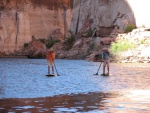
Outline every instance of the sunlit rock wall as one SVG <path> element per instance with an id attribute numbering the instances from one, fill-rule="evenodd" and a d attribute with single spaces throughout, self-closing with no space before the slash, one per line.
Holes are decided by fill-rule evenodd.
<path id="1" fill-rule="evenodd" d="M 116 27 L 123 30 L 126 26 L 126 25 L 130 23 L 134 24 L 138 27 L 144 26 L 145 27 L 150 27 L 150 18 L 149 11 L 150 9 L 149 4 L 149 0 L 91 0 L 0 0 L 0 52 L 10 53 L 22 47 L 24 43 L 32 41 L 32 37 L 33 35 L 36 39 L 45 38 L 47 39 L 50 38 L 54 31 L 58 29 L 63 35 L 67 34 L 68 30 L 75 34 L 90 28 L 96 29 L 96 35 L 101 37 L 102 36 L 109 35 L 115 26 Z"/>
<path id="2" fill-rule="evenodd" d="M 100 34 L 104 31 L 108 34 L 111 32 L 114 27 L 116 27 L 122 30 L 124 30 L 127 24 L 136 24 L 137 27 L 145 26 L 146 27 L 150 27 L 150 17 L 149 12 L 150 8 L 149 5 L 150 1 L 148 0 L 105 0 L 75 0 L 74 5 L 73 14 L 73 18 L 72 18 L 70 30 L 75 34 L 88 27 L 95 28 L 96 28 L 98 37 L 102 35 Z M 88 20 L 88 19 L 93 21 L 94 22 L 88 25 L 87 26 L 86 20 Z"/>
<path id="3" fill-rule="evenodd" d="M 33 35 L 36 39 L 45 38 L 47 39 L 51 37 L 52 32 L 57 29 L 63 34 L 65 34 L 68 30 L 72 16 L 72 7 L 73 1 L 71 0 L 21 0 L 0 0 L 0 52 L 5 52 L 9 54 L 15 50 L 20 49 L 24 44 L 29 42 L 33 39 L 32 38 Z"/>

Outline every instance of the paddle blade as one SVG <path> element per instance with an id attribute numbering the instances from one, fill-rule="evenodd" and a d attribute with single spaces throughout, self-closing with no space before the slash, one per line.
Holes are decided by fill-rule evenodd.
<path id="1" fill-rule="evenodd" d="M 98 75 L 98 73 L 94 74 L 92 75 Z"/>

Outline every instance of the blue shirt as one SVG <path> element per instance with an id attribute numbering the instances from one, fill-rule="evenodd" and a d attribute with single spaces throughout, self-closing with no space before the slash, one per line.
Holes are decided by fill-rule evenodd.
<path id="1" fill-rule="evenodd" d="M 102 55 L 102 59 L 107 60 L 109 60 L 110 59 L 109 54 L 109 52 L 108 51 L 104 52 L 103 50 Z"/>

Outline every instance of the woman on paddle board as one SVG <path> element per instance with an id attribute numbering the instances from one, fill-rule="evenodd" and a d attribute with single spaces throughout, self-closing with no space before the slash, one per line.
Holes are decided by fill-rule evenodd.
<path id="1" fill-rule="evenodd" d="M 55 54 L 52 48 L 48 50 L 46 60 L 47 58 L 48 66 L 48 74 L 50 74 L 50 65 L 52 68 L 52 74 L 54 74 L 54 66 Z"/>
<path id="2" fill-rule="evenodd" d="M 107 48 L 103 48 L 102 54 L 103 64 L 103 75 L 105 75 L 105 68 L 107 65 L 107 75 L 109 75 L 109 69 L 110 59 L 109 52 Z"/>

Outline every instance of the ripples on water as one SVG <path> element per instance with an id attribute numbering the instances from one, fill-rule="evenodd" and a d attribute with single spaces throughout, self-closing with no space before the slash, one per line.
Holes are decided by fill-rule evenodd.
<path id="1" fill-rule="evenodd" d="M 149 95 L 150 91 L 146 90 L 133 90 L 135 91 L 117 92 L 101 93 L 103 92 L 97 93 L 80 94 L 74 95 L 62 95 L 50 97 L 40 98 L 35 98 L 15 99 L 1 99 L 0 102 L 1 107 L 0 108 L 0 112 L 3 113 L 30 113 L 36 113 L 40 112 L 47 113 L 82 113 L 80 112 L 89 113 L 149 113 L 150 111 L 150 97 Z"/>
<path id="2" fill-rule="evenodd" d="M 60 75 L 56 77 L 46 77 L 45 74 L 47 74 L 47 64 L 46 60 L 42 59 L 17 59 L 0 59 L 0 107 L 0 112 L 36 112 L 85 112 L 98 112 L 103 113 L 109 112 L 116 113 L 118 110 L 124 112 L 145 112 L 143 113 L 150 111 L 150 76 L 150 64 L 111 64 L 110 73 L 109 77 L 98 76 L 94 75 L 97 71 L 99 64 L 98 62 L 88 62 L 84 60 L 56 60 L 55 64 Z M 99 74 L 102 73 L 102 67 L 99 72 Z M 91 93 L 95 91 L 97 93 Z M 54 96 L 59 95 L 61 96 Z"/>

